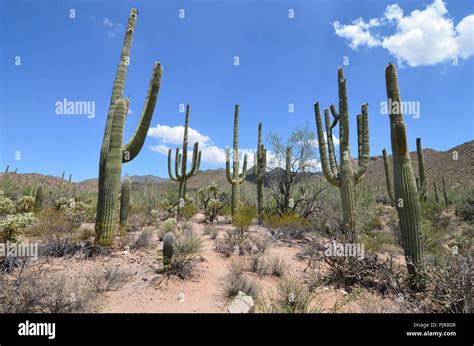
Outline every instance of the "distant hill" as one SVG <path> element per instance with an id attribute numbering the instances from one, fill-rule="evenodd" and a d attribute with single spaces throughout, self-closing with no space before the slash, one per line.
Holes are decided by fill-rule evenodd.
<path id="1" fill-rule="evenodd" d="M 447 183 L 450 188 L 474 189 L 474 141 L 469 141 L 447 151 L 438 151 L 428 148 L 424 150 L 426 176 L 429 180 L 428 190 L 432 190 L 433 180 L 440 184 L 442 177 L 445 177 Z M 201 170 L 193 177 L 188 182 L 188 188 L 193 189 L 209 185 L 214 182 L 221 186 L 230 187 L 227 181 L 226 176 L 225 169 L 221 168 L 213 170 Z M 20 173 L 18 174 L 10 173 L 10 177 L 17 180 L 19 184 L 23 186 L 34 185 L 40 183 L 50 186 L 59 186 L 61 178 L 34 173 Z M 379 186 L 385 186 L 385 176 L 382 157 L 381 155 L 371 157 L 364 183 Z M 171 180 L 152 175 L 140 176 L 135 175 L 130 177 L 133 183 L 142 184 L 146 182 L 152 182 L 165 188 L 176 183 Z M 78 191 L 97 191 L 97 179 L 93 178 L 77 183 L 71 183 L 76 187 Z M 254 184 L 255 180 L 252 167 L 247 172 L 247 178 L 243 185 L 243 189 L 248 188 Z M 412 164 L 417 175 L 418 163 L 416 152 L 411 152 Z M 453 160 L 454 152 L 457 152 L 457 160 Z M 268 172 L 267 177 L 271 179 L 272 172 Z"/>

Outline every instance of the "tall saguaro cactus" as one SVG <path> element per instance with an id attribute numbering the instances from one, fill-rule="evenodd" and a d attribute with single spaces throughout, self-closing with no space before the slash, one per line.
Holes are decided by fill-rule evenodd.
<path id="1" fill-rule="evenodd" d="M 266 149 L 262 142 L 262 123 L 259 123 L 258 130 L 258 134 L 257 151 L 255 155 L 254 170 L 254 174 L 256 179 L 257 197 L 257 211 L 258 223 L 261 224 L 263 220 L 263 189 L 264 175 L 266 168 Z"/>
<path id="2" fill-rule="evenodd" d="M 226 150 L 226 176 L 228 181 L 232 186 L 232 195 L 231 206 L 232 216 L 236 215 L 239 211 L 240 195 L 240 186 L 244 181 L 246 177 L 247 169 L 247 154 L 244 155 L 243 168 L 242 172 L 243 173 L 239 174 L 239 167 L 240 163 L 239 159 L 238 136 L 238 124 L 239 104 L 235 105 L 234 120 L 233 145 L 233 170 L 231 174 L 230 161 L 230 151 L 228 147 Z"/>
<path id="3" fill-rule="evenodd" d="M 120 204 L 120 226 L 124 228 L 127 224 L 128 217 L 129 211 L 130 198 L 131 190 L 131 180 L 129 177 L 125 177 L 124 181 L 123 181 L 121 189 Z"/>
<path id="4" fill-rule="evenodd" d="M 97 211 L 95 228 L 96 232 L 96 242 L 107 245 L 112 242 L 116 221 L 116 212 L 120 187 L 120 180 L 122 164 L 133 160 L 139 153 L 144 143 L 152 118 L 160 85 L 162 73 L 162 68 L 159 62 L 154 63 L 153 69 L 143 110 L 137 127 L 129 142 L 123 146 L 123 135 L 129 100 L 123 98 L 124 86 L 130 58 L 131 45 L 138 12 L 134 7 L 130 13 L 121 55 L 113 87 L 100 155 L 99 170 Z"/>
<path id="5" fill-rule="evenodd" d="M 329 183 L 339 188 L 342 202 L 343 218 L 347 232 L 348 240 L 354 242 L 356 238 L 356 186 L 362 179 L 367 169 L 369 156 L 368 104 L 363 104 L 361 108 L 361 114 L 357 114 L 358 154 L 358 167 L 355 171 L 352 166 L 349 142 L 349 121 L 346 82 L 343 69 L 339 67 L 338 74 L 339 114 L 333 105 L 329 105 L 334 120 L 331 125 L 329 114 L 329 110 L 325 108 L 325 119 L 327 143 L 323 130 L 319 103 L 315 103 L 315 111 L 317 131 L 322 168 L 325 176 Z M 332 130 L 339 121 L 340 152 L 339 165 L 337 163 L 332 135 Z M 326 144 L 328 148 L 328 155 L 326 151 Z"/>
<path id="6" fill-rule="evenodd" d="M 394 64 L 390 63 L 385 69 L 386 85 L 388 101 L 393 105 L 390 111 L 390 126 L 393 168 L 393 185 L 392 183 L 386 150 L 383 150 L 384 163 L 388 193 L 396 207 L 398 214 L 403 246 L 409 274 L 413 279 L 423 265 L 423 253 L 421 229 L 422 225 L 420 202 L 420 197 L 424 193 L 425 187 L 417 188 L 415 175 L 412 166 L 408 147 L 407 134 L 403 115 L 401 111 L 401 101 L 398 86 L 397 73 Z M 418 156 L 421 160 L 419 164 L 420 169 L 423 169 L 421 150 L 421 140 L 417 139 L 417 146 Z M 420 172 L 420 184 L 425 185 L 424 172 Z"/>
<path id="7" fill-rule="evenodd" d="M 179 182 L 179 191 L 178 196 L 180 200 L 178 204 L 178 213 L 180 209 L 181 200 L 185 201 L 187 179 L 195 175 L 199 170 L 201 159 L 201 151 L 199 151 L 199 142 L 194 143 L 191 166 L 190 172 L 187 172 L 188 136 L 190 106 L 188 103 L 186 110 L 185 124 L 183 140 L 182 155 L 180 153 L 178 148 L 176 148 L 175 163 L 175 176 L 172 172 L 172 149 L 169 149 L 168 156 L 168 173 L 171 180 Z"/>

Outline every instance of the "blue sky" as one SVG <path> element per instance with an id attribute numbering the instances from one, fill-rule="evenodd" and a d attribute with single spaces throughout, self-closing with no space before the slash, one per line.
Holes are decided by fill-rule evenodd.
<path id="1" fill-rule="evenodd" d="M 179 112 L 179 105 L 189 103 L 191 107 L 190 127 L 194 130 L 192 138 L 203 141 L 205 156 L 201 169 L 223 167 L 223 150 L 232 143 L 233 110 L 236 103 L 240 104 L 239 147 L 250 150 L 256 146 L 258 121 L 262 121 L 265 135 L 272 131 L 287 136 L 293 128 L 307 124 L 315 131 L 313 105 L 316 100 L 324 107 L 337 102 L 337 70 L 348 56 L 349 65 L 344 66 L 348 89 L 352 148 L 354 155 L 357 141 L 355 118 L 361 104 L 368 101 L 371 144 L 371 155 L 379 155 L 383 147 L 389 147 L 389 129 L 387 116 L 380 114 L 381 102 L 386 101 L 384 67 L 390 61 L 397 62 L 402 100 L 420 103 L 420 117 L 406 116 L 411 149 L 415 149 L 415 137 L 422 137 L 424 146 L 444 151 L 473 138 L 473 44 L 474 2 L 467 0 L 451 1 L 333 1 L 43 1 L 0 1 L 1 48 L 0 91 L 0 166 L 18 167 L 19 172 L 34 172 L 59 176 L 63 170 L 72 174 L 74 182 L 97 176 L 99 154 L 113 81 L 121 51 L 124 33 L 130 9 L 135 6 L 139 10 L 125 92 L 131 99 L 124 142 L 130 137 L 139 118 L 154 61 L 160 60 L 164 71 L 151 131 L 139 156 L 123 166 L 123 173 L 167 176 L 167 156 L 160 152 L 178 142 L 185 115 Z M 55 114 L 56 102 L 64 100 L 95 102 L 95 117 Z M 421 44 L 412 34 L 421 30 L 425 38 Z M 185 10 L 185 19 L 179 18 L 180 8 Z M 236 55 L 240 60 L 240 66 L 233 65 Z M 288 112 L 289 104 L 294 104 L 294 113 Z M 294 18 L 289 18 L 289 9 L 294 9 Z M 75 18 L 70 18 L 71 9 L 75 9 Z"/>

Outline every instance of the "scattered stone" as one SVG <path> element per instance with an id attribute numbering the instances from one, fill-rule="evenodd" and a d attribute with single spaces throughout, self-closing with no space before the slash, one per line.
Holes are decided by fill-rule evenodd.
<path id="1" fill-rule="evenodd" d="M 237 295 L 231 303 L 228 308 L 229 313 L 249 313 L 250 311 L 254 306 L 254 301 L 252 297 L 248 295 L 241 291 L 239 291 Z"/>

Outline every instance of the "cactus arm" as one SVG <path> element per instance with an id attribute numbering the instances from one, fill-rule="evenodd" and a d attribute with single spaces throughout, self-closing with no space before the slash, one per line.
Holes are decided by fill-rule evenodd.
<path id="1" fill-rule="evenodd" d="M 416 140 L 417 152 L 418 159 L 419 181 L 419 188 L 418 190 L 419 198 L 422 199 L 426 193 L 427 181 L 425 174 L 424 163 L 424 156 L 422 146 L 421 138 L 417 138 Z"/>
<path id="2" fill-rule="evenodd" d="M 161 82 L 162 72 L 162 67 L 159 62 L 155 62 L 145 102 L 139 123 L 130 139 L 123 148 L 122 162 L 124 163 L 133 160 L 138 154 L 143 146 L 153 115 Z"/>
<path id="3" fill-rule="evenodd" d="M 230 161 L 230 148 L 226 148 L 226 176 L 229 183 L 232 184 L 234 183 L 234 181 L 231 174 Z"/>
<path id="4" fill-rule="evenodd" d="M 390 199 L 391 199 L 392 203 L 395 203 L 394 192 L 393 190 L 392 179 L 389 165 L 387 153 L 385 147 L 382 152 L 383 154 L 384 169 L 385 173 L 387 191 Z"/>
<path id="5" fill-rule="evenodd" d="M 325 176 L 329 183 L 335 186 L 340 187 L 340 180 L 334 175 L 332 171 L 327 157 L 326 148 L 326 142 L 323 131 L 320 110 L 319 101 L 314 106 L 315 112 L 318 140 L 322 169 Z"/>
<path id="6" fill-rule="evenodd" d="M 199 142 L 194 143 L 192 158 L 192 163 L 190 172 L 187 175 L 187 177 L 189 177 L 193 176 L 198 172 L 200 164 L 201 156 L 201 151 L 199 151 Z"/>
<path id="7" fill-rule="evenodd" d="M 360 147 L 358 164 L 358 168 L 355 174 L 357 183 L 361 180 L 365 174 L 367 170 L 370 158 L 370 143 L 368 123 L 368 104 L 363 104 L 361 110 L 361 121 L 360 119 L 361 126 L 361 130 L 358 129 L 358 137 L 361 136 L 362 138 L 362 143 L 358 146 Z M 358 118 L 358 124 L 359 122 L 359 116 Z"/>
<path id="8" fill-rule="evenodd" d="M 329 156 L 329 160 L 332 172 L 334 176 L 337 176 L 339 172 L 338 169 L 337 162 L 335 154 L 334 144 L 333 140 L 332 129 L 330 122 L 329 115 L 329 110 L 325 109 L 324 113 L 325 113 L 326 135 L 327 139 L 327 143 Z"/>
<path id="9" fill-rule="evenodd" d="M 243 182 L 245 180 L 247 172 L 247 165 L 248 157 L 246 153 L 244 156 L 244 157 L 242 173 L 239 176 L 239 184 Z"/>
<path id="10" fill-rule="evenodd" d="M 172 153 L 172 149 L 170 148 L 168 152 L 168 172 L 170 179 L 174 181 L 178 181 L 177 177 L 174 176 L 172 172 L 172 157 L 171 159 Z"/>

